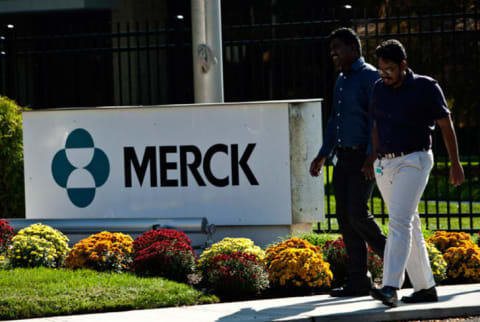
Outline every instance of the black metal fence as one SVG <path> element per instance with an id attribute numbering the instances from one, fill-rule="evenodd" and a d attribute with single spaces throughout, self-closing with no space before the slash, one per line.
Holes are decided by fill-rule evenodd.
<path id="1" fill-rule="evenodd" d="M 250 1 L 243 15 L 238 15 L 237 2 L 223 2 L 223 56 L 225 101 L 241 101 L 321 97 L 325 99 L 323 114 L 324 126 L 329 116 L 332 87 L 336 76 L 328 55 L 326 37 L 336 27 L 348 25 L 355 29 L 362 39 L 363 53 L 367 61 L 375 64 L 374 49 L 383 39 L 396 38 L 405 43 L 409 56 L 409 65 L 418 73 L 430 75 L 438 80 L 445 92 L 454 117 L 467 180 L 463 186 L 455 189 L 448 184 L 448 160 L 439 132 L 435 133 L 434 147 L 436 160 L 420 211 L 427 228 L 470 231 L 480 231 L 480 129 L 480 83 L 476 81 L 479 70 L 480 24 L 478 12 L 479 1 L 465 1 L 446 8 L 434 7 L 422 8 L 385 6 L 376 8 L 331 8 L 323 6 L 319 1 L 309 1 L 302 12 L 290 13 L 291 1 L 276 1 L 277 7 L 265 6 L 268 1 L 258 2 Z M 183 19 L 171 19 L 167 22 L 111 22 L 104 15 L 92 20 L 77 16 L 53 22 L 36 17 L 39 22 L 36 26 L 29 19 L 14 17 L 10 26 L 7 22 L 0 31 L 0 92 L 16 100 L 20 105 L 38 108 L 120 105 L 149 105 L 193 102 L 192 58 L 190 17 L 187 13 Z M 318 230 L 336 231 L 334 199 L 330 180 L 331 166 L 326 170 L 326 222 L 318 225 Z M 385 206 L 376 190 L 370 204 L 374 214 L 385 224 L 387 218 Z"/>

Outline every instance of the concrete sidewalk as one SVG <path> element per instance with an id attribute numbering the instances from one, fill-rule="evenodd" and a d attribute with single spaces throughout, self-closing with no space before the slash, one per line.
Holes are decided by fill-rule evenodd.
<path id="1" fill-rule="evenodd" d="M 360 321 L 385 321 L 426 319 L 467 316 L 480 316 L 480 284 L 469 284 L 465 285 L 442 286 L 438 287 L 439 302 L 424 304 L 411 304 L 407 305 L 400 302 L 398 308 L 389 308 L 368 296 L 357 298 L 334 298 L 324 295 L 226 303 L 183 307 L 131 311 L 67 316 L 22 320 L 16 321 L 45 322 L 145 322 L 171 321 L 175 322 L 188 321 L 217 321 L 221 322 L 244 321 Z M 399 297 L 411 294 L 412 288 L 399 291 Z"/>

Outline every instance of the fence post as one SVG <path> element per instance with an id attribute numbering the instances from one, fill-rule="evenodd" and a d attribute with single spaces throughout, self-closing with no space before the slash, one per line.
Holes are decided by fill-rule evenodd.
<path id="1" fill-rule="evenodd" d="M 5 38 L 4 42 L 5 62 L 5 80 L 6 96 L 12 99 L 17 100 L 17 89 L 16 60 L 16 49 L 15 30 L 15 26 L 12 24 L 8 24 L 3 26 L 3 34 Z"/>
<path id="2" fill-rule="evenodd" d="M 6 76 L 6 72 L 5 70 L 6 66 L 5 61 L 5 54 L 6 56 L 5 49 L 5 39 L 6 39 L 4 35 L 3 30 L 0 30 L 0 95 L 6 95 L 5 83 L 4 81 Z"/>

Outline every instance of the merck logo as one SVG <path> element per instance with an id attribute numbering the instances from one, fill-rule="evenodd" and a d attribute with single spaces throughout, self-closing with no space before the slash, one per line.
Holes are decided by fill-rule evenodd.
<path id="1" fill-rule="evenodd" d="M 186 187 L 195 184 L 199 187 L 212 186 L 216 187 L 239 186 L 242 179 L 244 184 L 248 183 L 253 186 L 260 185 L 249 162 L 257 143 L 249 143 L 241 150 L 238 144 L 215 144 L 211 146 L 204 152 L 198 147 L 193 145 L 145 146 L 143 153 L 138 154 L 134 146 L 123 147 L 124 187 L 131 189 L 162 187 Z M 85 208 L 93 202 L 97 189 L 106 183 L 110 172 L 110 163 L 104 151 L 95 147 L 93 139 L 89 132 L 80 128 L 71 132 L 66 139 L 65 148 L 57 152 L 52 160 L 51 169 L 54 180 L 60 187 L 66 189 L 67 195 L 72 204 L 80 208 Z M 213 161 L 217 158 L 221 162 L 220 166 Z"/>
<path id="2" fill-rule="evenodd" d="M 57 152 L 52 161 L 52 174 L 55 181 L 60 187 L 65 188 L 69 199 L 76 207 L 83 208 L 89 206 L 95 198 L 96 188 L 100 187 L 107 181 L 110 170 L 109 160 L 103 150 L 95 147 L 92 136 L 84 129 L 79 128 L 71 132 L 67 138 L 64 149 Z"/>

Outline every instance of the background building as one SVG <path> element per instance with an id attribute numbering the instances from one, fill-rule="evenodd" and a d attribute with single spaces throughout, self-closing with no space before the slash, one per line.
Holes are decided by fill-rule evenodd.
<path id="1" fill-rule="evenodd" d="M 323 121 L 329 120 L 332 87 L 336 76 L 328 55 L 326 37 L 335 28 L 347 25 L 355 29 L 361 37 L 365 59 L 375 64 L 374 49 L 383 39 L 396 38 L 406 44 L 411 68 L 418 73 L 430 75 L 440 81 L 452 110 L 460 144 L 460 152 L 465 163 L 467 184 L 458 189 L 449 189 L 446 169 L 437 162 L 431 188 L 427 188 L 426 198 L 454 203 L 469 202 L 467 213 L 475 213 L 474 202 L 480 201 L 479 163 L 480 147 L 480 112 L 479 83 L 475 78 L 480 70 L 480 35 L 479 0 L 425 0 L 394 2 L 386 0 L 354 0 L 347 2 L 328 0 L 249 0 L 245 1 L 222 1 L 224 93 L 226 102 L 243 101 L 312 98 L 325 98 Z M 120 105 L 145 105 L 193 103 L 193 93 L 190 0 L 1 0 L 0 7 L 0 93 L 15 99 L 21 105 L 37 109 L 42 108 Z M 443 162 L 445 154 L 444 145 L 434 143 L 438 161 Z M 462 209 L 450 211 L 448 206 L 446 216 L 458 215 L 462 218 L 467 215 Z M 334 212 L 332 205 L 327 202 L 327 215 Z M 438 205 L 436 213 L 425 216 L 439 215 Z M 327 195 L 332 188 L 327 184 Z"/>

